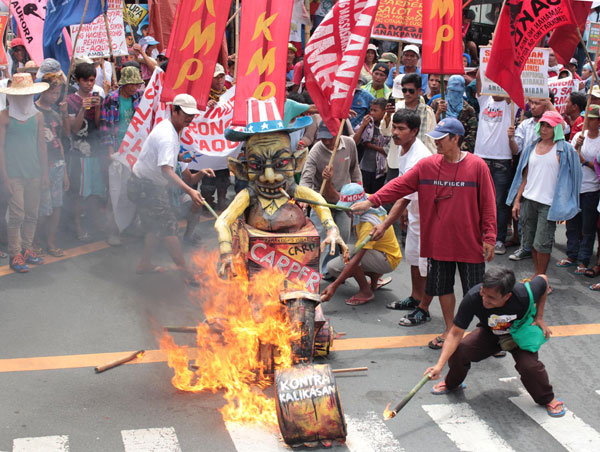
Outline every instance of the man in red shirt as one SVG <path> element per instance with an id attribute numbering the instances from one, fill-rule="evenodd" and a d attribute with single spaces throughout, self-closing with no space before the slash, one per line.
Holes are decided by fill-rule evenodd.
<path id="1" fill-rule="evenodd" d="M 371 207 L 390 203 L 418 191 L 419 207 L 421 218 L 421 243 L 420 256 L 428 258 L 428 272 L 426 284 L 426 295 L 439 297 L 446 326 L 446 331 L 428 344 L 431 348 L 440 349 L 453 322 L 455 303 L 454 288 L 455 272 L 458 265 L 464 295 L 472 287 L 481 282 L 485 271 L 485 262 L 493 260 L 496 237 L 496 209 L 494 185 L 487 165 L 480 157 L 460 150 L 460 141 L 465 132 L 462 124 L 456 118 L 446 118 L 439 122 L 435 129 L 427 134 L 436 141 L 437 154 L 421 160 L 406 174 L 391 181 L 367 200 L 354 204 L 351 209 L 356 213 L 362 212 Z"/>

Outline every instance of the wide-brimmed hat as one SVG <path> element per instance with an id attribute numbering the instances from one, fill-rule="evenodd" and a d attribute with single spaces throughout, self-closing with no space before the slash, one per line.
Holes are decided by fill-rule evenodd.
<path id="1" fill-rule="evenodd" d="M 49 84 L 44 82 L 34 83 L 31 74 L 26 72 L 22 73 L 15 73 L 12 78 L 11 86 L 6 88 L 0 88 L 0 93 L 10 95 L 29 95 L 38 94 L 45 91 L 49 88 Z"/>
<path id="2" fill-rule="evenodd" d="M 201 113 L 197 108 L 197 103 L 193 96 L 186 94 L 178 94 L 172 102 L 166 103 L 175 106 L 179 106 L 183 112 L 189 115 L 196 115 Z"/>
<path id="3" fill-rule="evenodd" d="M 132 66 L 123 67 L 121 71 L 120 78 L 118 84 L 120 86 L 132 84 L 138 85 L 144 83 L 141 77 L 140 72 L 137 68 Z"/>
<path id="4" fill-rule="evenodd" d="M 246 127 L 241 127 L 227 128 L 225 131 L 225 138 L 230 141 L 244 141 L 256 134 L 280 132 L 293 132 L 304 128 L 312 124 L 312 118 L 308 116 L 303 116 L 298 118 L 293 122 L 286 126 L 277 107 L 275 98 L 271 98 L 264 100 L 253 98 L 248 99 L 248 119 Z"/>
<path id="5" fill-rule="evenodd" d="M 38 73 L 39 68 L 33 60 L 29 60 L 31 61 L 26 62 L 24 66 L 25 67 L 19 68 L 18 67 L 17 72 L 22 73 L 27 72 L 25 73 L 29 73 L 33 76 L 32 77 Z"/>

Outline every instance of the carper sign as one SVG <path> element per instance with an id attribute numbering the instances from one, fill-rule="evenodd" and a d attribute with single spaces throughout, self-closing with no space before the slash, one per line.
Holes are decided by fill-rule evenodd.
<path id="1" fill-rule="evenodd" d="M 279 379 L 277 386 L 279 400 L 284 403 L 288 402 L 297 401 L 332 395 L 336 393 L 336 386 L 331 380 L 327 374 L 307 374 L 299 375 L 295 378 L 293 377 L 287 380 Z"/>

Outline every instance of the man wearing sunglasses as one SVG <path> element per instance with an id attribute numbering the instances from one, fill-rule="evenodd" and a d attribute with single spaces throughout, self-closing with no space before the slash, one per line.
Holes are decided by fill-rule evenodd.
<path id="1" fill-rule="evenodd" d="M 427 135 L 436 141 L 437 154 L 420 160 L 411 170 L 391 181 L 367 200 L 354 204 L 351 211 L 358 214 L 369 208 L 391 203 L 413 193 L 418 193 L 421 233 L 420 256 L 428 258 L 428 270 L 425 293 L 430 297 L 439 296 L 446 327 L 446 331 L 428 344 L 430 348 L 440 349 L 453 322 L 455 303 L 454 286 L 456 266 L 458 267 L 464 294 L 481 281 L 485 270 L 485 262 L 493 260 L 496 237 L 496 208 L 494 186 L 488 167 L 480 157 L 460 150 L 460 141 L 465 132 L 461 122 L 454 118 L 445 118 Z"/>

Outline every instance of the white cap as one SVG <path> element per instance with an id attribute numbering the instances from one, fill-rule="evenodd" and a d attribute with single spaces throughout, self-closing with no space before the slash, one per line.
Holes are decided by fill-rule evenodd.
<path id="1" fill-rule="evenodd" d="M 377 46 L 374 44 L 369 44 L 367 48 L 367 50 L 371 50 L 375 51 L 377 57 L 379 57 L 378 50 Z"/>
<path id="2" fill-rule="evenodd" d="M 415 44 L 411 44 L 404 47 L 403 48 L 403 54 L 407 51 L 413 51 L 419 58 L 420 56 L 420 52 L 418 46 L 414 45 Z"/>
<path id="3" fill-rule="evenodd" d="M 191 115 L 196 115 L 201 113 L 197 108 L 197 103 L 193 96 L 186 94 L 178 94 L 171 103 L 174 106 L 179 106 L 184 113 Z"/>
<path id="4" fill-rule="evenodd" d="M 217 76 L 222 74 L 224 75 L 226 74 L 224 69 L 222 65 L 218 63 L 216 63 L 213 77 L 217 77 Z"/>
<path id="5" fill-rule="evenodd" d="M 578 66 L 578 63 L 577 59 L 573 58 L 571 58 L 569 62 L 569 63 L 574 65 L 577 66 Z"/>
<path id="6" fill-rule="evenodd" d="M 596 98 L 600 98 L 600 88 L 598 85 L 594 85 L 592 89 L 591 95 Z"/>

